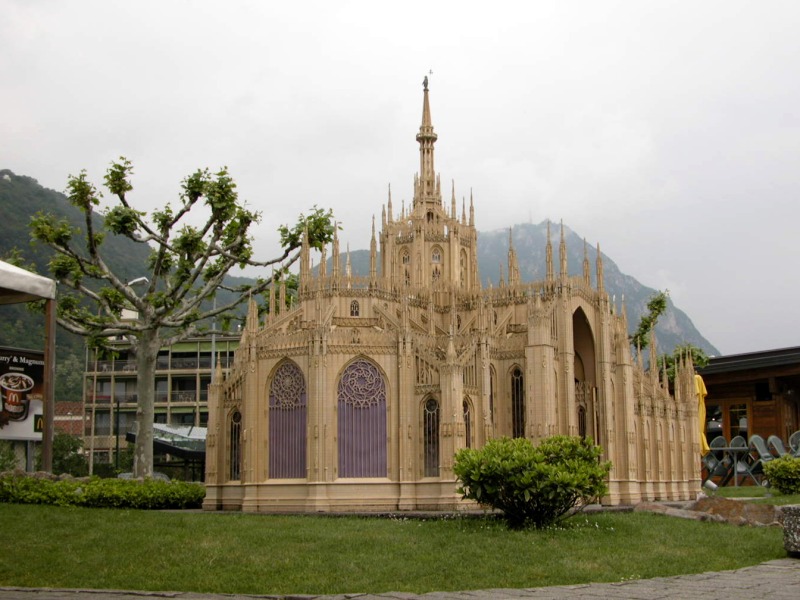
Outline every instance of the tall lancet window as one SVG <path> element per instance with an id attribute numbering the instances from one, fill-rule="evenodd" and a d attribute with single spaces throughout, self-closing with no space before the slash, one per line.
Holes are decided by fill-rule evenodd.
<path id="1" fill-rule="evenodd" d="M 287 361 L 281 364 L 275 372 L 270 386 L 269 401 L 269 477 L 273 479 L 288 478 L 306 478 L 306 442 L 307 402 L 305 381 L 302 372 L 295 363 Z"/>
<path id="2" fill-rule="evenodd" d="M 350 309 L 350 316 L 353 317 L 358 317 L 360 312 L 360 308 L 359 303 L 356 299 L 351 302 Z"/>
<path id="3" fill-rule="evenodd" d="M 461 287 L 465 287 L 467 283 L 467 257 L 466 252 L 462 249 L 460 256 L 460 281 Z"/>
<path id="4" fill-rule="evenodd" d="M 516 438 L 525 436 L 525 411 L 524 380 L 523 373 L 519 367 L 515 367 L 512 371 L 511 376 L 512 423 L 512 437 Z"/>
<path id="5" fill-rule="evenodd" d="M 229 479 L 233 481 L 241 479 L 241 436 L 242 420 L 241 413 L 237 410 L 232 413 L 230 420 L 229 435 Z"/>
<path id="6" fill-rule="evenodd" d="M 489 417 L 492 423 L 494 423 L 494 401 L 496 386 L 496 372 L 494 366 L 490 365 L 489 400 Z"/>
<path id="7" fill-rule="evenodd" d="M 359 358 L 346 367 L 339 380 L 337 389 L 338 405 L 338 477 L 386 477 L 387 471 L 386 386 L 384 379 L 378 368 L 371 362 L 363 358 Z"/>
<path id="8" fill-rule="evenodd" d="M 406 286 L 410 286 L 410 255 L 407 249 L 401 251 L 400 259 L 402 266 L 403 281 Z"/>
<path id="9" fill-rule="evenodd" d="M 465 445 L 468 449 L 473 447 L 473 434 L 472 413 L 470 400 L 468 398 L 464 398 L 462 406 L 463 410 L 463 416 L 465 428 Z"/>
<path id="10" fill-rule="evenodd" d="M 423 409 L 423 443 L 424 465 L 424 477 L 439 477 L 439 432 L 440 414 L 438 402 L 433 398 L 428 398 L 425 403 Z"/>
<path id="11" fill-rule="evenodd" d="M 441 249 L 437 247 L 433 249 L 431 253 L 432 273 L 432 280 L 435 284 L 441 277 L 441 268 L 442 256 Z"/>

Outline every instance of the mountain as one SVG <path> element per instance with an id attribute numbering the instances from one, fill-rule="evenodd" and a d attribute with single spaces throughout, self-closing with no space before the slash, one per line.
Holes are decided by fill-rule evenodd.
<path id="1" fill-rule="evenodd" d="M 657 290 L 645 286 L 634 278 L 621 272 L 615 262 L 603 253 L 604 285 L 609 295 L 616 298 L 616 304 L 619 309 L 624 298 L 631 333 L 635 330 L 642 315 L 647 312 L 646 304 Z M 512 240 L 518 258 L 521 281 L 528 282 L 545 279 L 546 273 L 546 255 L 547 221 L 537 224 L 526 224 L 514 225 L 512 229 Z M 702 349 L 709 355 L 716 355 L 720 352 L 697 330 L 689 317 L 668 299 L 668 308 L 658 321 L 656 327 L 657 346 L 659 353 L 671 352 L 677 345 L 689 343 Z M 499 284 L 502 264 L 503 277 L 507 279 L 509 229 L 478 233 L 478 268 L 483 286 Z M 565 226 L 568 269 L 570 275 L 578 275 L 583 273 L 584 243 L 583 238 Z M 359 276 L 369 276 L 369 250 L 364 250 L 350 251 L 352 274 Z M 557 275 L 559 268 L 558 248 L 560 232 L 554 227 L 552 234 L 554 268 Z M 592 285 L 596 286 L 595 266 L 597 250 L 591 246 L 586 249 L 591 266 Z M 330 273 L 330 258 L 327 269 Z"/>
<path id="2" fill-rule="evenodd" d="M 39 211 L 49 212 L 68 219 L 74 227 L 82 229 L 84 214 L 71 205 L 63 194 L 44 188 L 33 178 L 14 174 L 8 170 L 0 170 L 0 257 L 7 256 L 12 249 L 18 249 L 25 263 L 34 265 L 37 272 L 48 275 L 49 249 L 42 245 L 30 243 L 29 224 L 31 217 Z M 81 400 L 84 349 L 83 339 L 59 328 L 57 335 L 57 395 L 59 400 Z M 21 305 L 0 306 L 0 345 L 34 349 L 42 349 L 44 336 L 43 318 Z M 521 279 L 526 282 L 545 278 L 546 221 L 537 225 L 530 224 L 516 225 L 512 228 L 512 238 L 519 261 Z M 621 272 L 611 258 L 603 254 L 605 287 L 620 306 L 624 295 L 631 330 L 635 329 L 650 297 L 656 290 L 644 286 L 635 279 Z M 670 301 L 667 312 L 659 320 L 656 329 L 659 352 L 667 352 L 679 344 L 690 343 L 703 349 L 709 354 L 719 354 L 716 348 L 698 332 L 687 315 Z M 108 235 L 104 245 L 104 259 L 118 276 L 129 280 L 143 275 L 142 265 L 147 264 L 148 248 L 122 236 Z M 507 268 L 508 230 L 479 232 L 478 259 L 482 284 L 499 284 L 501 263 L 504 273 Z M 584 249 L 583 240 L 577 233 L 565 228 L 569 270 L 571 274 L 581 274 Z M 369 275 L 369 252 L 365 250 L 350 251 L 354 275 Z M 227 280 L 230 285 L 245 284 L 253 280 L 240 277 L 232 277 Z M 594 281 L 595 248 L 589 247 L 588 251 Z M 558 271 L 558 237 L 554 234 L 554 260 Z M 229 292 L 219 291 L 219 301 L 224 302 L 233 297 Z M 96 226 L 101 227 L 102 217 L 96 214 Z"/>

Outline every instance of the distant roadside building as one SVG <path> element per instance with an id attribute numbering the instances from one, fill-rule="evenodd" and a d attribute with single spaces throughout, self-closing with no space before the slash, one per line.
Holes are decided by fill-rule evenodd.
<path id="1" fill-rule="evenodd" d="M 103 358 L 90 354 L 87 359 L 85 378 L 85 396 L 81 421 L 85 452 L 92 454 L 96 463 L 113 462 L 116 448 L 127 448 L 126 433 L 135 422 L 138 397 L 136 362 L 125 342 L 113 343 L 114 357 Z M 207 394 L 213 371 L 212 345 L 220 367 L 227 369 L 240 340 L 238 335 L 217 336 L 213 342 L 210 337 L 192 338 L 161 350 L 157 359 L 155 387 L 155 422 L 175 426 L 206 426 L 208 418 Z M 66 427 L 66 419 L 57 417 Z"/>

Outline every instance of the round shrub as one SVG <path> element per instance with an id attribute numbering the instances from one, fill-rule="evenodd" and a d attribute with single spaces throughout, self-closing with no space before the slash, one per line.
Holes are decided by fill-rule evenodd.
<path id="1" fill-rule="evenodd" d="M 786 455 L 780 458 L 764 463 L 763 467 L 764 473 L 770 484 L 770 486 L 776 489 L 782 494 L 800 494 L 800 458 L 795 458 L 790 455 Z"/>
<path id="2" fill-rule="evenodd" d="M 523 438 L 501 438 L 489 441 L 482 449 L 463 449 L 455 457 L 454 472 L 460 484 L 458 491 L 465 498 L 501 511 L 509 527 L 515 529 L 530 527 L 541 528 L 555 523 L 566 516 L 571 509 L 587 504 L 607 492 L 606 481 L 612 463 L 600 461 L 601 449 L 595 446 L 591 439 L 567 436 L 554 436 L 543 440 L 538 446 Z"/>

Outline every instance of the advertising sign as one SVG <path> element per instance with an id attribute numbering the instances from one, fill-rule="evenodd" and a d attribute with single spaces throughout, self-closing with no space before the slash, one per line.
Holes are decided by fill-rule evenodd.
<path id="1" fill-rule="evenodd" d="M 0 347 L 0 439 L 27 440 L 41 441 L 42 437 L 41 420 L 42 422 L 44 358 L 43 352 L 11 348 Z"/>

